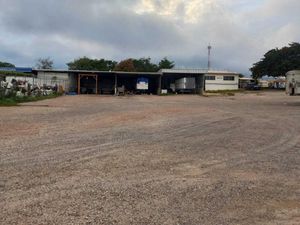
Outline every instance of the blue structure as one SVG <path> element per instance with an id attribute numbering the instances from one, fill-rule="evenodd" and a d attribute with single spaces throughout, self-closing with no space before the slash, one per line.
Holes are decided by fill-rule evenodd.
<path id="1" fill-rule="evenodd" d="M 28 67 L 0 67 L 0 71 L 11 71 L 23 73 L 32 73 L 32 68 Z"/>
<path id="2" fill-rule="evenodd" d="M 12 67 L 0 67 L 0 71 L 16 71 L 16 68 Z"/>
<path id="3" fill-rule="evenodd" d="M 28 67 L 16 67 L 15 70 L 16 68 L 16 72 L 28 73 L 32 73 L 32 68 Z"/>

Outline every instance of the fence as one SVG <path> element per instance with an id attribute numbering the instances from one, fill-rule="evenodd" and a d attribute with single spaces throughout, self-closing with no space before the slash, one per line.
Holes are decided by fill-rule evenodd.
<path id="1" fill-rule="evenodd" d="M 38 78 L 26 76 L 0 76 L 0 97 L 15 96 L 41 95 L 48 95 L 52 93 L 62 93 L 68 92 L 69 88 L 69 80 L 59 79 L 56 78 L 54 79 Z"/>

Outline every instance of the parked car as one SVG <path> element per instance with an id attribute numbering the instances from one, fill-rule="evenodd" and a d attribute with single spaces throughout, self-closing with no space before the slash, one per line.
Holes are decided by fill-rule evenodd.
<path id="1" fill-rule="evenodd" d="M 260 90 L 261 88 L 258 84 L 254 83 L 248 83 L 246 87 L 246 90 Z"/>

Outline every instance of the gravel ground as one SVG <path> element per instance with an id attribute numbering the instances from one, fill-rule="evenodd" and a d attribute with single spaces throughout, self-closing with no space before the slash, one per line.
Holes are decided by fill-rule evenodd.
<path id="1" fill-rule="evenodd" d="M 300 97 L 290 97 L 281 92 L 252 92 L 226 97 L 174 96 L 134 96 L 126 97 L 68 96 L 23 105 L 19 107 L 0 108 L 0 224 L 164 224 L 168 225 L 183 224 L 189 225 L 198 224 L 262 224 L 266 225 L 277 224 L 295 225 L 300 223 Z"/>

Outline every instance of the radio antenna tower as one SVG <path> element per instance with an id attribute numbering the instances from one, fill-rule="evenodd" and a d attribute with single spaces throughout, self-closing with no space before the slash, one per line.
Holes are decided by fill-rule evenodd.
<path id="1" fill-rule="evenodd" d="M 208 70 L 212 69 L 211 68 L 211 51 L 212 47 L 209 43 L 208 48 Z"/>

